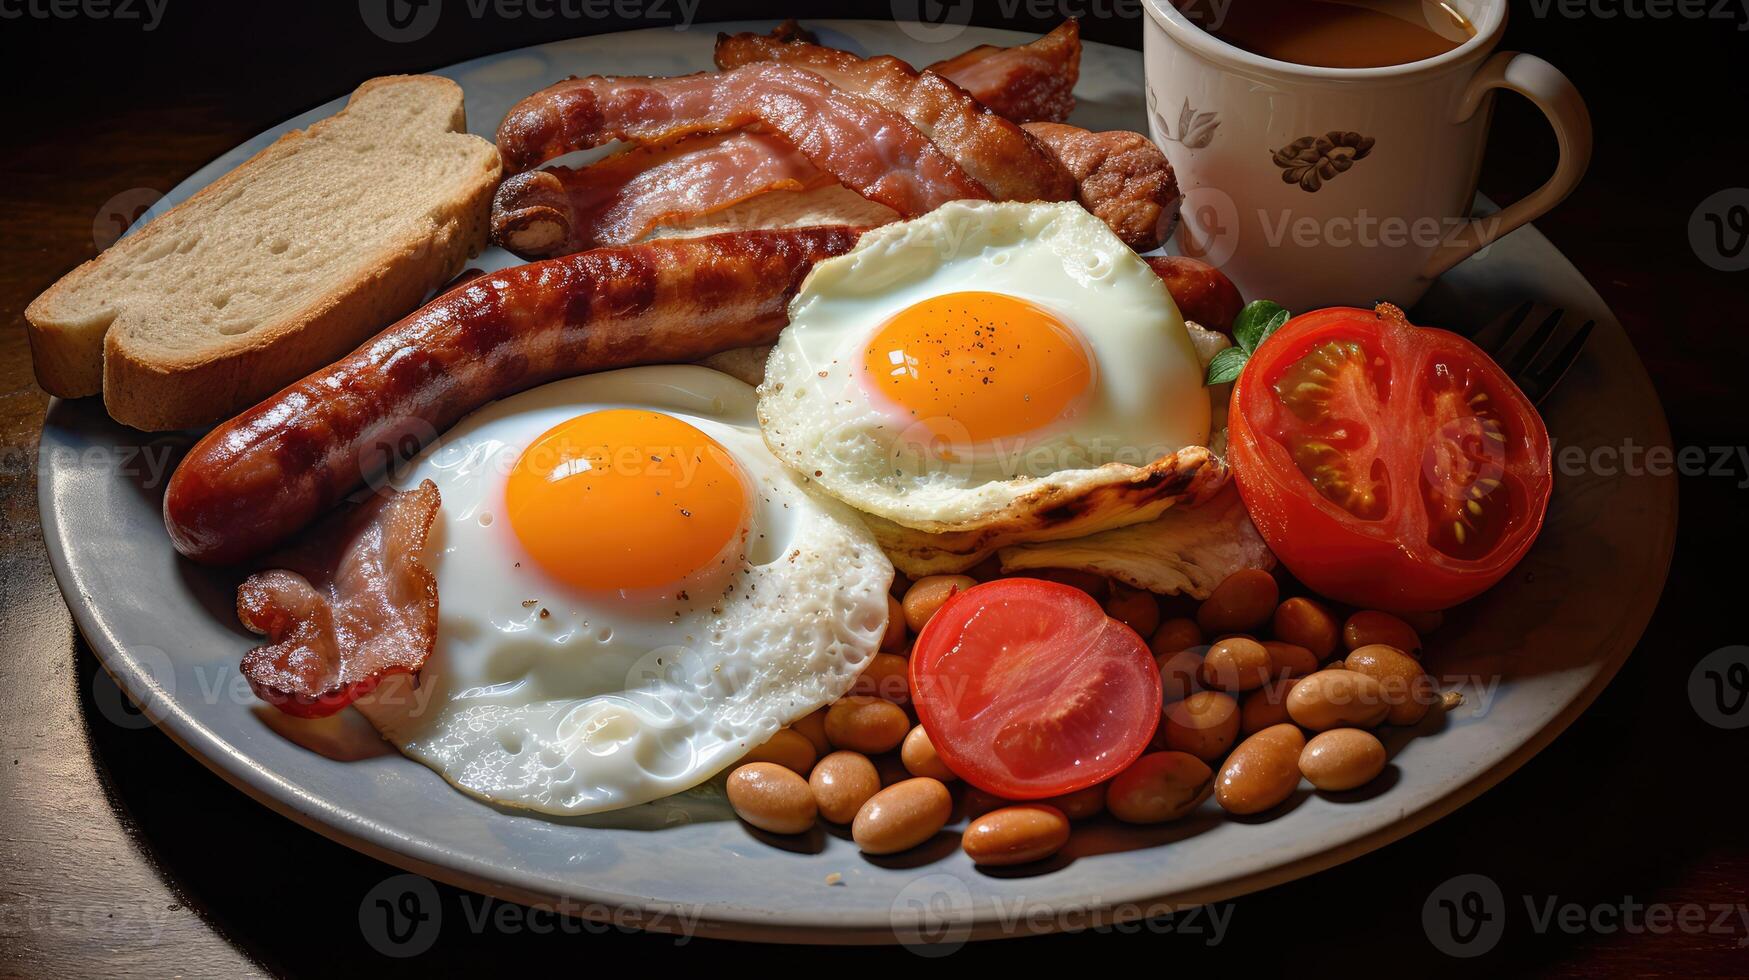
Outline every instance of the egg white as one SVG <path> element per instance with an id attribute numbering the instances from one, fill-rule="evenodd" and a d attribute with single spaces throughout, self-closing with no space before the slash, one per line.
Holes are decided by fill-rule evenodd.
<path id="1" fill-rule="evenodd" d="M 1203 446 L 1209 437 L 1210 403 L 1195 348 L 1176 307 L 1158 276 L 1101 221 L 1075 204 L 955 202 L 916 219 L 868 231 L 849 253 L 817 264 L 790 306 L 790 321 L 768 358 L 758 413 L 768 444 L 780 458 L 832 494 L 861 510 L 901 525 L 930 532 L 974 530 L 1005 521 L 1031 506 L 1047 507 L 1103 485 L 1136 480 L 1143 468 L 1186 447 Z M 876 331 L 898 313 L 928 298 L 963 291 L 995 292 L 1035 303 L 1077 329 L 1091 356 L 1097 381 L 1085 401 L 1055 423 L 1022 436 L 940 451 L 935 427 L 871 398 L 861 374 L 865 348 Z M 1163 502 L 1132 519 L 1147 520 L 1167 504 Z"/>
<path id="2" fill-rule="evenodd" d="M 432 479 L 443 501 L 428 547 L 440 594 L 436 650 L 417 680 L 392 677 L 358 705 L 388 740 L 468 793 L 496 802 L 556 814 L 584 814 L 642 803 L 691 788 L 738 759 L 782 726 L 841 697 L 878 647 L 884 630 L 892 568 L 854 512 L 808 488 L 766 450 L 754 421 L 754 389 L 723 374 L 693 365 L 626 369 L 556 382 L 494 403 L 460 422 L 393 479 L 398 488 Z M 551 427 L 586 411 L 635 407 L 666 412 L 694 425 L 728 449 L 748 482 L 751 513 L 744 548 L 714 587 L 629 596 L 586 595 L 547 579 L 523 552 L 502 513 L 505 476 L 523 448 Z M 576 547 L 589 546 L 586 528 Z"/>

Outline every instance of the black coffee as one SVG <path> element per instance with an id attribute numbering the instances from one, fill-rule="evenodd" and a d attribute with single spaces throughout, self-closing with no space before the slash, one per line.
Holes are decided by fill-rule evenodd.
<path id="1" fill-rule="evenodd" d="M 1366 68 L 1405 64 L 1439 55 L 1464 43 L 1474 35 L 1473 25 L 1451 6 L 1435 0 L 1229 0 L 1173 0 L 1187 19 L 1234 46 L 1272 59 L 1312 66 L 1339 68 Z"/>

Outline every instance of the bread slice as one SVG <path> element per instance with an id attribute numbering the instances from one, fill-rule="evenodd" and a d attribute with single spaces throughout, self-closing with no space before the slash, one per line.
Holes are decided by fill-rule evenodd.
<path id="1" fill-rule="evenodd" d="M 493 143 L 465 133 L 463 93 L 455 82 L 435 76 L 389 76 L 365 81 L 337 115 L 287 134 L 214 183 L 62 278 L 26 308 L 35 373 L 41 387 L 64 398 L 102 394 L 111 417 L 144 431 L 185 428 L 221 421 L 348 352 L 445 283 L 486 243 L 490 202 L 501 170 Z"/>

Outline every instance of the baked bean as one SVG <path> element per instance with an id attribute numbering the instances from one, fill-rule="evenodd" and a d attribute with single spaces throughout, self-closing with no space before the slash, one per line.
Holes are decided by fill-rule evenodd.
<path id="1" fill-rule="evenodd" d="M 1079 821 L 1096 816 L 1104 810 L 1108 783 L 1099 783 L 1092 786 L 1054 797 L 1032 801 L 1027 801 L 1051 806 L 1062 812 L 1072 821 Z M 1015 805 L 1023 802 L 1007 799 L 969 785 L 964 790 L 961 802 L 961 812 L 969 820 L 999 808 Z"/>
<path id="2" fill-rule="evenodd" d="M 973 820 L 984 814 L 1003 807 L 1015 804 L 1017 802 L 996 795 L 968 784 L 964 788 L 959 800 L 959 809 L 962 816 L 969 820 Z"/>
<path id="3" fill-rule="evenodd" d="M 1434 610 L 1421 612 L 1402 612 L 1394 614 L 1406 623 L 1420 636 L 1425 636 L 1437 631 L 1443 624 L 1444 618 L 1443 611 Z"/>
<path id="4" fill-rule="evenodd" d="M 1263 645 L 1269 655 L 1272 676 L 1276 678 L 1290 678 L 1302 676 L 1315 672 L 1319 665 L 1319 659 L 1306 646 L 1280 641 L 1264 641 Z"/>
<path id="5" fill-rule="evenodd" d="M 1344 645 L 1351 651 L 1367 645 L 1382 644 L 1392 646 L 1410 655 L 1418 655 L 1422 647 L 1421 641 L 1414 629 L 1401 619 L 1391 614 L 1372 610 L 1364 610 L 1355 613 L 1348 618 L 1343 628 Z"/>
<path id="6" fill-rule="evenodd" d="M 817 756 L 823 756 L 832 751 L 831 742 L 826 738 L 825 721 L 828 712 L 828 708 L 821 708 L 792 723 L 790 728 L 805 737 L 814 745 Z"/>
<path id="7" fill-rule="evenodd" d="M 788 728 L 778 730 L 768 741 L 751 750 L 741 761 L 742 765 L 760 762 L 775 763 L 806 777 L 813 766 L 818 755 L 817 749 L 805 735 Z"/>
<path id="8" fill-rule="evenodd" d="M 946 783 L 958 778 L 940 758 L 922 725 L 916 725 L 905 737 L 900 750 L 900 758 L 905 769 L 913 776 L 927 776 Z"/>
<path id="9" fill-rule="evenodd" d="M 1298 759 L 1306 743 L 1303 733 L 1294 724 L 1281 724 L 1264 729 L 1248 737 L 1229 755 L 1216 780 L 1214 795 L 1218 804 L 1229 812 L 1242 815 L 1260 813 L 1281 804 L 1292 794 L 1300 779 Z"/>
<path id="10" fill-rule="evenodd" d="M 883 787 L 892 785 L 913 778 L 913 774 L 906 769 L 898 752 L 884 752 L 871 757 L 871 761 L 875 766 Z"/>
<path id="11" fill-rule="evenodd" d="M 1319 671 L 1295 682 L 1286 699 L 1286 709 L 1294 722 L 1313 731 L 1322 731 L 1338 727 L 1370 728 L 1382 723 L 1391 706 L 1385 702 L 1381 685 L 1372 676 L 1338 667 Z"/>
<path id="12" fill-rule="evenodd" d="M 970 823 L 962 835 L 962 848 L 975 864 L 987 866 L 1019 865 L 1041 860 L 1057 852 L 1069 840 L 1070 826 L 1068 818 L 1059 810 L 1049 805 L 1033 803 L 1001 808 L 985 814 Z"/>
<path id="13" fill-rule="evenodd" d="M 1230 575 L 1215 588 L 1197 611 L 1197 623 L 1207 635 L 1245 632 L 1258 627 L 1269 620 L 1279 598 L 1279 588 L 1272 575 L 1260 569 L 1243 569 Z"/>
<path id="14" fill-rule="evenodd" d="M 1352 651 L 1344 661 L 1345 668 L 1374 678 L 1380 685 L 1383 697 L 1389 708 L 1385 721 L 1390 725 L 1407 726 L 1418 724 L 1431 706 L 1440 699 L 1433 678 L 1426 674 L 1419 662 L 1396 648 L 1381 644 L 1371 644 Z"/>
<path id="15" fill-rule="evenodd" d="M 1210 647 L 1204 657 L 1199 673 L 1199 680 L 1208 687 L 1223 691 L 1242 691 L 1257 688 L 1269 680 L 1272 672 L 1272 662 L 1268 650 L 1256 640 L 1235 636 L 1218 641 Z"/>
<path id="16" fill-rule="evenodd" d="M 904 648 L 908 635 L 908 629 L 904 614 L 903 606 L 897 598 L 889 594 L 888 599 L 888 617 L 887 626 L 880 648 L 888 652 L 898 652 Z"/>
<path id="17" fill-rule="evenodd" d="M 963 575 L 934 575 L 918 579 L 905 593 L 902 603 L 905 621 L 910 631 L 915 634 L 921 631 L 929 619 L 942 604 L 955 593 L 966 590 L 977 584 L 976 579 Z"/>
<path id="18" fill-rule="evenodd" d="M 1295 597 L 1284 601 L 1275 610 L 1272 627 L 1274 635 L 1278 640 L 1307 648 L 1320 662 L 1328 658 L 1335 652 L 1341 636 L 1341 626 L 1333 614 L 1319 602 L 1303 597 Z"/>
<path id="19" fill-rule="evenodd" d="M 1382 772 L 1387 760 L 1386 752 L 1380 740 L 1367 731 L 1351 728 L 1339 728 L 1320 733 L 1307 742 L 1299 758 L 1299 770 L 1317 789 L 1328 791 L 1341 791 L 1354 789 L 1369 783 Z"/>
<path id="20" fill-rule="evenodd" d="M 908 704 L 910 700 L 909 681 L 909 660 L 902 656 L 890 653 L 877 653 L 872 656 L 851 688 L 852 695 L 877 697 L 901 705 Z"/>
<path id="21" fill-rule="evenodd" d="M 852 821 L 852 838 L 864 852 L 877 855 L 897 853 L 914 847 L 932 837 L 945 826 L 952 813 L 952 798 L 944 784 L 937 780 L 918 776 L 886 787 L 865 802 Z"/>
<path id="22" fill-rule="evenodd" d="M 899 745 L 911 727 L 909 719 L 900 707 L 884 699 L 862 695 L 852 695 L 841 699 L 830 707 L 825 722 L 826 736 L 834 747 L 862 752 L 866 754 L 885 752 Z"/>
<path id="23" fill-rule="evenodd" d="M 1115 818 L 1129 823 L 1146 824 L 1159 823 L 1182 818 L 1213 793 L 1214 773 L 1203 760 L 1181 751 L 1165 751 L 1145 754 L 1111 780 L 1106 804 Z"/>
<path id="24" fill-rule="evenodd" d="M 899 598 L 903 597 L 914 581 L 901 572 L 895 571 L 894 578 L 889 590 L 889 595 Z"/>
<path id="25" fill-rule="evenodd" d="M 1222 757 L 1236 742 L 1240 725 L 1240 714 L 1238 702 L 1230 695 L 1214 691 L 1197 692 L 1164 708 L 1163 743 L 1167 749 L 1186 753 L 1205 761 L 1215 761 Z"/>
<path id="26" fill-rule="evenodd" d="M 874 764 L 863 754 L 842 749 L 827 755 L 816 764 L 808 779 L 809 786 L 817 803 L 820 816 L 831 823 L 842 824 L 851 822 L 864 803 L 881 790 L 882 785 Z"/>
<path id="27" fill-rule="evenodd" d="M 1150 640 L 1150 648 L 1157 659 L 1167 657 L 1178 652 L 1203 645 L 1203 634 L 1195 620 L 1187 617 L 1179 617 L 1163 621 L 1154 632 Z"/>
<path id="28" fill-rule="evenodd" d="M 814 825 L 817 813 L 816 802 L 807 782 L 791 769 L 770 762 L 756 762 L 736 768 L 727 780 L 727 795 L 732 808 L 741 819 L 759 829 L 778 834 L 793 834 L 805 831 Z"/>
<path id="29" fill-rule="evenodd" d="M 1200 648 L 1181 650 L 1156 659 L 1163 690 L 1163 702 L 1168 703 L 1183 699 L 1202 687 L 1199 679 L 1204 657 Z"/>
<path id="30" fill-rule="evenodd" d="M 1072 821 L 1083 820 L 1097 815 L 1105 809 L 1108 787 L 1108 783 L 1099 783 L 1079 790 L 1038 801 L 1053 806 L 1062 812 Z"/>
<path id="31" fill-rule="evenodd" d="M 1274 725 L 1291 722 L 1286 707 L 1287 694 L 1295 682 L 1292 678 L 1273 681 L 1244 695 L 1241 701 L 1240 720 L 1240 734 L 1249 735 Z"/>
<path id="32" fill-rule="evenodd" d="M 1114 582 L 1111 587 L 1111 596 L 1103 603 L 1106 614 L 1130 627 L 1143 637 L 1150 637 L 1159 626 L 1160 618 L 1158 601 L 1152 593 L 1122 585 Z"/>

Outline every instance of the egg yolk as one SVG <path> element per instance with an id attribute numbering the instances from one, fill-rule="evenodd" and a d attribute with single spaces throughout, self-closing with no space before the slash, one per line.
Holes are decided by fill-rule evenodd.
<path id="1" fill-rule="evenodd" d="M 584 590 L 645 589 L 677 582 L 717 561 L 742 531 L 747 510 L 747 487 L 733 458 L 719 443 L 691 424 L 660 412 L 612 408 L 581 415 L 553 427 L 530 444 L 517 459 L 506 483 L 506 514 L 514 534 L 539 567 L 560 581 Z"/>
<path id="2" fill-rule="evenodd" d="M 865 376 L 882 395 L 937 432 L 977 442 L 1036 430 L 1061 418 L 1089 389 L 1095 370 L 1076 331 L 1047 310 L 1024 300 L 993 292 L 969 291 L 937 296 L 904 309 L 877 329 L 864 354 Z"/>

